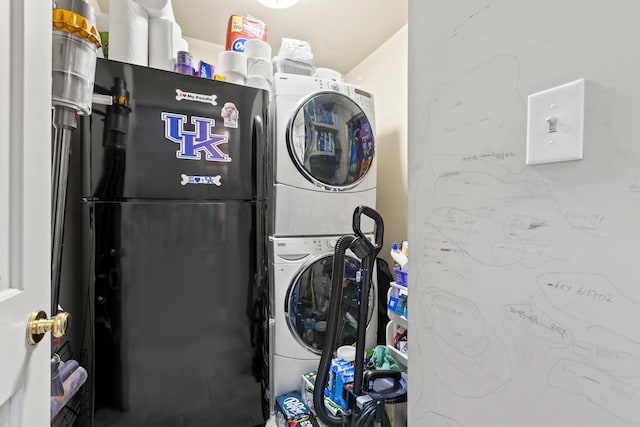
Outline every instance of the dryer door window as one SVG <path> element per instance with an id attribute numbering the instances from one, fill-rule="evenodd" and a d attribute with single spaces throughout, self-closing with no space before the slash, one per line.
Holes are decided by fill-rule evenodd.
<path id="1" fill-rule="evenodd" d="M 342 94 L 334 92 L 319 92 L 302 102 L 290 120 L 287 130 L 287 146 L 292 160 L 300 172 L 311 182 L 330 191 L 338 191 L 354 188 L 370 170 L 375 152 L 375 144 L 372 125 L 363 110 L 350 98 Z"/>
<path id="2" fill-rule="evenodd" d="M 333 255 L 323 257 L 303 268 L 295 278 L 288 291 L 285 303 L 286 318 L 290 330 L 296 339 L 309 350 L 321 355 L 324 345 L 330 298 Z M 358 296 L 356 274 L 360 269 L 360 262 L 355 258 L 347 257 L 345 263 L 343 295 L 339 320 L 339 328 L 336 341 L 337 346 L 354 344 L 357 340 Z M 368 325 L 374 312 L 376 302 L 371 286 L 369 292 L 369 311 L 367 321 Z"/>

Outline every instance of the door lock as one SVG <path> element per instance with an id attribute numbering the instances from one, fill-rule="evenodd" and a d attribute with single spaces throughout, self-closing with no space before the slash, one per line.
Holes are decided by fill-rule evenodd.
<path id="1" fill-rule="evenodd" d="M 59 338 L 65 335 L 68 323 L 70 319 L 70 314 L 65 312 L 61 312 L 51 319 L 47 319 L 46 311 L 38 310 L 32 313 L 27 324 L 27 341 L 32 345 L 39 343 L 47 332 L 51 332 L 55 338 Z"/>

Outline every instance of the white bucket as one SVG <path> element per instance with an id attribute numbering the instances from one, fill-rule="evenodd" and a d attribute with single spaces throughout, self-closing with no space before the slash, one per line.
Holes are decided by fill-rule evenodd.
<path id="1" fill-rule="evenodd" d="M 356 352 L 356 348 L 353 346 L 342 346 L 337 349 L 336 354 L 337 358 L 339 359 L 343 359 L 350 362 L 354 362 L 355 360 Z"/>

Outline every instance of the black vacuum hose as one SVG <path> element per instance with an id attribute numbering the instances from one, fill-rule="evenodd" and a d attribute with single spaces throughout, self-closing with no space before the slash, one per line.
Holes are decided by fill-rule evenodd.
<path id="1" fill-rule="evenodd" d="M 330 301 L 326 332 L 325 347 L 322 353 L 316 378 L 313 399 L 315 409 L 318 416 L 323 423 L 330 427 L 339 427 L 348 425 L 348 416 L 337 416 L 328 412 L 324 403 L 324 390 L 326 386 L 332 358 L 335 347 L 340 313 L 339 307 L 342 296 L 342 285 L 344 277 L 345 255 L 347 250 L 355 238 L 355 236 L 341 236 L 336 244 L 334 253 Z"/>
<path id="2" fill-rule="evenodd" d="M 371 401 L 365 405 L 359 417 L 355 422 L 354 427 L 370 427 L 376 425 L 376 412 L 377 406 L 375 401 Z M 387 411 L 383 411 L 380 427 L 392 427 L 391 422 L 386 412 Z"/>

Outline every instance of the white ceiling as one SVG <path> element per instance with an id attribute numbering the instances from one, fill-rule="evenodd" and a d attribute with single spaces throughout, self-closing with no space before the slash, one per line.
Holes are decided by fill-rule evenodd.
<path id="1" fill-rule="evenodd" d="M 305 40 L 309 42 L 314 54 L 313 64 L 317 67 L 332 68 L 344 74 L 350 71 L 378 47 L 399 30 L 407 23 L 408 0 L 299 0 L 298 4 L 288 9 L 271 9 L 260 4 L 255 0 L 172 0 L 175 19 L 181 27 L 184 36 L 203 40 L 225 46 L 228 19 L 232 15 L 251 15 L 265 22 L 268 28 L 268 41 L 272 48 L 273 56 L 277 55 L 283 37 Z M 102 11 L 107 13 L 109 0 L 97 0 Z"/>

